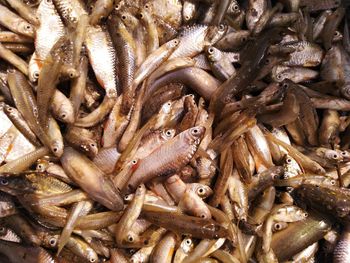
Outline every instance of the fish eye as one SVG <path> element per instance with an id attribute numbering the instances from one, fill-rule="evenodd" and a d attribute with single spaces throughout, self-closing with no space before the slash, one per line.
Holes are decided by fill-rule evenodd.
<path id="1" fill-rule="evenodd" d="M 53 152 L 57 153 L 58 152 L 58 148 L 56 147 L 54 147 L 53 150 Z"/>
<path id="2" fill-rule="evenodd" d="M 126 16 L 124 15 L 123 14 L 121 18 L 124 20 L 126 19 Z"/>
<path id="3" fill-rule="evenodd" d="M 338 159 L 339 158 L 338 154 L 334 153 L 336 154 L 333 154 L 332 158 L 333 156 L 333 159 Z"/>
<path id="4" fill-rule="evenodd" d="M 90 144 L 91 147 L 95 147 L 96 145 L 93 143 Z"/>
<path id="5" fill-rule="evenodd" d="M 97 260 L 94 258 L 90 258 L 89 262 L 90 261 L 91 262 L 95 262 Z"/>
<path id="6" fill-rule="evenodd" d="M 281 230 L 282 229 L 282 225 L 280 223 L 276 223 L 274 226 L 275 229 L 277 230 Z"/>
<path id="7" fill-rule="evenodd" d="M 286 162 L 290 164 L 291 162 L 292 164 L 292 161 L 289 157 L 288 159 L 287 157 Z"/>
<path id="8" fill-rule="evenodd" d="M 129 242 L 133 242 L 134 240 L 134 238 L 133 237 L 129 235 L 128 238 L 128 239 Z"/>
<path id="9" fill-rule="evenodd" d="M 191 245 L 192 243 L 193 242 L 189 239 L 186 239 L 185 243 L 188 245 Z"/>
<path id="10" fill-rule="evenodd" d="M 219 26 L 219 30 L 222 31 L 225 29 L 225 25 L 224 24 L 220 24 Z"/>
<path id="11" fill-rule="evenodd" d="M 246 37 L 242 37 L 241 41 L 242 39 L 242 42 L 244 42 L 248 39 Z"/>
<path id="12" fill-rule="evenodd" d="M 346 151 L 342 151 L 341 154 L 341 155 L 346 156 L 347 155 Z"/>
<path id="13" fill-rule="evenodd" d="M 149 7 L 148 3 L 147 5 L 146 3 L 144 6 L 145 9 L 148 9 Z"/>
<path id="14" fill-rule="evenodd" d="M 49 240 L 49 244 L 52 246 L 55 246 L 57 242 L 56 238 L 52 238 Z"/>
<path id="15" fill-rule="evenodd" d="M 8 183 L 9 183 L 7 179 L 1 179 L 0 181 L 1 185 L 8 185 Z"/>
<path id="16" fill-rule="evenodd" d="M 44 0 L 47 2 L 45 3 L 51 4 L 52 2 L 52 0 Z"/>
<path id="17" fill-rule="evenodd" d="M 134 166 L 137 162 L 137 160 L 132 160 L 131 162 Z"/>
<path id="18" fill-rule="evenodd" d="M 197 135 L 199 132 L 200 131 L 196 128 L 195 128 L 193 129 L 192 130 L 192 134 Z"/>
<path id="19" fill-rule="evenodd" d="M 173 133 L 169 130 L 166 131 L 166 136 L 170 137 L 172 134 Z"/>
<path id="20" fill-rule="evenodd" d="M 308 213 L 306 212 L 304 212 L 303 215 L 305 218 L 308 217 Z"/>
<path id="21" fill-rule="evenodd" d="M 213 54 L 214 52 L 214 48 L 212 47 L 211 46 L 208 50 L 209 54 Z"/>
<path id="22" fill-rule="evenodd" d="M 335 185 L 336 183 L 336 181 L 335 180 L 331 180 L 330 183 L 331 185 Z"/>
<path id="23" fill-rule="evenodd" d="M 238 10 L 239 8 L 239 6 L 238 5 L 234 5 L 233 8 L 234 10 Z"/>
<path id="24" fill-rule="evenodd" d="M 39 73 L 40 72 L 36 71 L 33 73 L 33 77 L 36 79 L 40 78 L 39 77 Z"/>
<path id="25" fill-rule="evenodd" d="M 6 228 L 4 227 L 0 227 L 0 233 L 2 234 L 6 232 Z"/>
<path id="26" fill-rule="evenodd" d="M 199 195 L 204 194 L 204 190 L 201 186 L 198 190 L 198 194 L 201 194 Z"/>

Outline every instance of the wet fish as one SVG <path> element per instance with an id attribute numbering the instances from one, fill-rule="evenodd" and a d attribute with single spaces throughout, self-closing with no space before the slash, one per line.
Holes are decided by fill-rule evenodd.
<path id="1" fill-rule="evenodd" d="M 171 139 L 166 143 L 153 152 L 146 158 L 142 160 L 135 171 L 132 175 L 128 183 L 128 191 L 131 191 L 136 188 L 136 186 L 142 182 L 145 182 L 155 177 L 160 176 L 166 176 L 172 173 L 177 171 L 186 165 L 195 153 L 206 128 L 198 126 L 187 130 L 183 132 Z M 167 159 L 158 163 L 154 162 L 159 159 L 159 154 L 164 154 L 164 152 L 167 152 Z M 181 150 L 185 148 L 185 152 Z"/>
<path id="2" fill-rule="evenodd" d="M 71 148 L 66 148 L 62 156 L 62 163 L 63 167 L 74 181 L 83 187 L 91 194 L 92 198 L 113 209 L 114 210 L 121 210 L 122 201 L 120 195 L 106 176 L 93 162 L 83 155 L 77 152 Z M 92 182 L 88 181 L 92 180 Z"/>
<path id="3" fill-rule="evenodd" d="M 107 31 L 103 30 L 101 26 L 89 26 L 87 29 L 85 42 L 88 53 L 88 57 L 96 75 L 96 77 L 99 83 L 106 91 L 108 97 L 112 98 L 117 97 L 117 88 L 119 84 L 117 71 L 116 64 L 116 54 L 114 49 L 112 43 L 110 36 Z"/>
<path id="4" fill-rule="evenodd" d="M 324 257 L 323 261 L 345 262 L 348 257 L 350 157 L 350 101 L 350 54 L 348 2 L 338 0 L 221 1 L 199 0 L 117 0 L 84 1 L 80 0 L 2 0 L 0 4 L 0 244 L 1 262 L 184 262 L 269 262 L 314 262 Z"/>
<path id="5" fill-rule="evenodd" d="M 29 23 L 6 7 L 2 5 L 0 5 L 0 13 L 1 15 L 0 24 L 5 27 L 16 33 L 32 38 L 34 38 L 35 30 L 33 25 Z"/>
<path id="6" fill-rule="evenodd" d="M 40 22 L 40 27 L 36 30 L 35 45 L 36 50 L 35 53 L 37 57 L 31 58 L 35 64 L 37 64 L 40 69 L 41 65 L 46 58 L 51 49 L 61 36 L 62 37 L 65 33 L 65 29 L 61 19 L 52 1 L 41 1 L 37 11 L 37 15 Z M 39 73 L 33 73 L 37 80 Z"/>

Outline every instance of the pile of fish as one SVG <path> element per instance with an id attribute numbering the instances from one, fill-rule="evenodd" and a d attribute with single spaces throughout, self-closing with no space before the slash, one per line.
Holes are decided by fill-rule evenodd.
<path id="1" fill-rule="evenodd" d="M 335 0 L 118 0 L 0 0 L 0 262 L 25 263 L 80 262 L 222 263 L 329 262 L 350 262 L 350 114 L 350 12 L 347 1 Z"/>

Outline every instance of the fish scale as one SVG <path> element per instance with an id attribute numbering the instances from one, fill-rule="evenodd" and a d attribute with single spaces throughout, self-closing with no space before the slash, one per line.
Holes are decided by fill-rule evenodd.
<path id="1" fill-rule="evenodd" d="M 0 124 L 0 255 L 15 263 L 82 262 L 150 262 L 154 263 L 231 262 L 310 262 L 324 256 L 321 262 L 348 263 L 350 256 L 350 42 L 347 7 L 349 0 L 221 0 L 0 0 L 0 22 L 5 31 L 0 31 Z M 19 235 L 21 243 L 5 242 L 7 228 Z"/>
<path id="2" fill-rule="evenodd" d="M 118 63 L 117 65 L 120 69 L 120 75 L 119 73 L 120 79 L 121 89 L 124 93 L 130 87 L 134 78 L 136 67 L 136 59 L 135 54 L 136 44 L 133 38 L 131 33 L 127 30 L 124 24 L 117 18 L 114 17 L 108 21 L 108 28 L 111 35 L 114 46 L 117 52 L 118 59 Z"/>
<path id="3" fill-rule="evenodd" d="M 53 2 L 58 11 L 61 15 L 66 24 L 70 25 L 75 27 L 79 20 L 80 16 L 85 15 L 87 14 L 84 3 L 80 0 L 53 0 Z"/>
<path id="4" fill-rule="evenodd" d="M 128 186 L 130 191 L 135 188 L 139 183 L 143 181 L 147 181 L 155 177 L 163 175 L 169 175 L 175 172 L 185 166 L 193 156 L 196 151 L 201 139 L 204 134 L 205 128 L 203 127 L 195 127 L 187 130 L 181 133 L 177 136 L 171 139 L 167 142 L 154 151 L 148 156 L 142 160 L 136 170 L 130 178 Z M 192 135 L 191 132 L 195 129 L 197 129 L 198 134 Z M 164 158 L 159 158 L 161 156 Z"/>
<path id="5" fill-rule="evenodd" d="M 40 25 L 36 31 L 35 46 L 36 53 L 39 60 L 44 61 L 51 49 L 54 45 L 61 37 L 65 35 L 65 29 L 62 21 L 52 1 L 50 0 L 45 0 L 40 3 L 37 11 L 37 15 L 40 21 Z"/>
<path id="6" fill-rule="evenodd" d="M 94 27 L 90 26 L 87 29 L 85 42 L 88 53 L 89 60 L 95 73 L 97 79 L 99 83 L 106 91 L 108 97 L 117 97 L 117 85 L 118 83 L 116 71 L 116 58 L 115 51 L 113 47 L 111 39 L 109 34 L 99 26 Z"/>
<path id="7" fill-rule="evenodd" d="M 191 26 L 187 26 L 182 29 L 178 36 L 180 43 L 178 47 L 172 54 L 168 59 L 172 59 L 178 57 L 192 57 L 198 54 L 203 50 L 206 43 L 205 39 L 208 31 L 208 26 L 206 25 L 195 25 Z"/>
<path id="8" fill-rule="evenodd" d="M 284 62 L 283 61 L 283 65 L 290 66 L 294 66 L 313 67 L 317 66 L 321 63 L 323 56 L 324 53 L 322 49 L 319 45 L 305 41 L 301 41 L 295 43 L 285 44 L 286 47 L 291 47 L 296 48 L 296 51 L 290 54 L 290 59 Z"/>

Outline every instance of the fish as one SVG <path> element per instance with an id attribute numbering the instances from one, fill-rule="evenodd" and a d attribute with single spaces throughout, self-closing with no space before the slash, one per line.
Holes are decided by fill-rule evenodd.
<path id="1" fill-rule="evenodd" d="M 226 229 L 218 224 L 214 220 L 201 219 L 197 217 L 193 217 L 179 214 L 173 214 L 169 212 L 153 212 L 147 211 L 149 212 L 143 212 L 144 216 L 151 222 L 153 222 L 158 225 L 163 226 L 166 224 L 175 232 L 181 231 L 184 233 L 190 234 L 194 237 L 214 238 L 223 237 L 227 236 Z"/>
<path id="2" fill-rule="evenodd" d="M 150 154 L 149 156 L 141 161 L 134 173 L 132 175 L 128 183 L 127 187 L 129 191 L 134 189 L 139 183 L 147 181 L 155 177 L 160 176 L 165 176 L 177 171 L 186 165 L 195 153 L 202 137 L 205 131 L 204 127 L 199 126 L 186 130 L 168 141 Z M 158 159 L 159 154 L 164 154 L 166 151 L 168 154 L 167 160 L 162 161 L 155 165 L 154 161 Z M 186 149 L 185 153 L 180 149 Z"/>
<path id="3" fill-rule="evenodd" d="M 169 58 L 172 59 L 178 57 L 192 57 L 196 55 L 202 51 L 204 47 L 205 43 L 206 45 L 205 37 L 208 31 L 208 26 L 204 25 L 197 25 L 193 26 L 188 26 L 182 29 L 182 30 L 179 34 L 179 46 L 176 51 L 175 51 L 171 54 Z"/>
<path id="4" fill-rule="evenodd" d="M 41 68 L 41 65 L 46 58 L 54 44 L 63 36 L 65 35 L 65 29 L 62 21 L 54 5 L 53 1 L 42 1 L 38 7 L 37 14 L 40 24 L 39 28 L 36 30 L 35 47 L 35 51 L 36 57 L 32 58 L 33 62 L 38 65 L 39 69 Z M 38 72 L 36 76 L 39 76 L 40 72 Z"/>
<path id="5" fill-rule="evenodd" d="M 52 1 L 63 20 L 68 26 L 73 28 L 77 27 L 77 26 L 79 22 L 82 18 L 82 16 L 86 15 L 87 13 L 86 9 L 82 1 L 78 0 L 69 1 L 65 0 L 54 0 Z"/>
<path id="6" fill-rule="evenodd" d="M 133 225 L 141 213 L 146 193 L 146 189 L 144 185 L 140 184 L 137 189 L 134 196 L 127 209 L 126 209 L 116 227 L 115 234 L 116 241 L 118 245 L 127 247 L 128 244 L 133 244 L 138 242 L 139 237 L 133 235 L 132 230 Z"/>
<path id="7" fill-rule="evenodd" d="M 236 74 L 236 70 L 233 66 L 231 61 L 227 58 L 226 54 L 222 52 L 214 47 L 207 47 L 206 51 L 208 58 L 211 63 L 211 68 L 213 72 L 216 76 L 219 79 L 224 81 L 231 77 L 231 76 Z"/>
<path id="8" fill-rule="evenodd" d="M 14 13 L 9 9 L 3 5 L 0 5 L 1 18 L 0 23 L 3 26 L 7 28 L 16 33 L 32 38 L 34 38 L 35 31 L 34 26 L 26 21 L 26 20 Z"/>
<path id="9" fill-rule="evenodd" d="M 153 254 L 152 252 L 151 258 L 152 262 L 171 262 L 174 253 L 176 242 L 176 234 L 171 232 L 170 232 L 164 236 L 159 242 L 154 249 Z"/>
<path id="10" fill-rule="evenodd" d="M 248 2 L 248 6 L 246 16 L 246 20 L 247 26 L 249 30 L 252 30 L 259 20 L 263 14 L 264 13 L 266 12 L 267 8 L 267 2 L 263 0 L 259 0 L 257 1 L 253 0 L 249 0 Z"/>
<path id="11" fill-rule="evenodd" d="M 113 43 L 117 52 L 118 64 L 119 70 L 120 88 L 123 93 L 127 93 L 131 92 L 132 82 L 133 82 L 136 69 L 136 43 L 131 33 L 127 29 L 121 20 L 116 16 L 112 16 L 108 21 L 108 29 L 110 33 Z M 130 109 L 127 107 L 123 107 L 122 110 L 123 115 L 127 115 Z M 124 95 L 123 98 L 124 101 Z"/>
<path id="12" fill-rule="evenodd" d="M 322 261 L 346 262 L 349 255 L 350 118 L 349 29 L 348 1 L 332 0 L 279 0 L 214 1 L 206 0 L 117 0 L 41 0 L 7 0 L 0 3 L 0 244 L 1 262 L 232 262 L 309 262 Z"/>
<path id="13" fill-rule="evenodd" d="M 335 248 L 334 251 L 333 261 L 336 262 L 346 262 L 349 258 L 349 248 L 348 241 L 349 237 L 348 226 L 346 225 L 344 230 L 343 230 L 342 234 L 339 239 Z"/>
<path id="14" fill-rule="evenodd" d="M 306 200 L 304 199 L 307 195 L 307 201 L 308 205 L 313 207 L 318 210 L 333 214 L 334 217 L 347 223 L 349 214 L 347 203 L 348 201 L 349 190 L 333 186 L 324 186 L 320 187 L 313 184 L 309 184 L 305 183 L 300 185 L 296 190 L 294 194 L 295 194 L 298 200 Z"/>
<path id="15" fill-rule="evenodd" d="M 27 75 L 29 74 L 27 63 L 21 58 L 13 52 L 8 48 L 7 49 L 6 44 L 0 44 L 0 57 L 10 63 L 24 74 Z"/>
<path id="16" fill-rule="evenodd" d="M 112 0 L 100 0 L 95 3 L 92 11 L 90 17 L 90 24 L 93 26 L 97 24 L 104 18 L 109 16 L 109 15 L 112 11 L 114 7 L 114 1 Z"/>
<path id="17" fill-rule="evenodd" d="M 33 50 L 33 49 L 32 45 L 28 44 L 16 43 L 6 43 L 5 42 L 4 47 L 15 53 L 20 54 L 27 54 L 32 52 Z"/>
<path id="18" fill-rule="evenodd" d="M 39 25 L 40 22 L 39 21 L 38 17 L 37 17 L 34 9 L 22 2 L 17 0 L 9 0 L 8 3 L 15 11 L 17 11 L 20 16 L 26 20 L 31 24 L 35 26 Z"/>
<path id="19" fill-rule="evenodd" d="M 112 98 L 117 98 L 117 88 L 119 84 L 118 75 L 116 72 L 116 54 L 109 33 L 100 26 L 88 26 L 86 31 L 86 35 L 85 42 L 89 59 L 91 64 L 92 65 L 98 81 L 101 86 L 105 89 L 107 93 L 107 97 Z"/>
<path id="20" fill-rule="evenodd" d="M 53 263 L 55 262 L 52 256 L 44 249 L 40 247 L 30 246 L 21 245 L 15 242 L 0 240 L 1 252 L 3 254 L 7 257 L 13 262 L 48 262 Z M 16 251 L 16 253 L 13 252 Z"/>
<path id="21" fill-rule="evenodd" d="M 71 178 L 79 184 L 83 186 L 92 196 L 92 198 L 97 200 L 114 210 L 120 210 L 123 202 L 119 194 L 112 184 L 112 183 L 105 175 L 93 162 L 83 155 L 79 153 L 71 148 L 65 148 L 64 152 L 62 156 L 62 161 L 63 169 L 68 173 Z M 91 180 L 95 183 L 90 184 L 89 180 Z"/>

